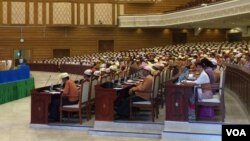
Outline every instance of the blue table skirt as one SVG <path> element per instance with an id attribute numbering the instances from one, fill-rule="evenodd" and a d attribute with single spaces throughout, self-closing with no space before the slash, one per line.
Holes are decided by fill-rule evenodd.
<path id="1" fill-rule="evenodd" d="M 28 65 L 22 64 L 17 68 L 17 69 L 5 71 L 0 71 L 0 83 L 4 83 L 16 81 L 25 79 L 29 79 L 30 77 L 30 69 Z"/>

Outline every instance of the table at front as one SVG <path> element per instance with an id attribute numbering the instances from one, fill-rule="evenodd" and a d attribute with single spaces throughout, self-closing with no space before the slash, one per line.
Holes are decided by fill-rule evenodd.
<path id="1" fill-rule="evenodd" d="M 1 83 L 0 86 L 0 104 L 6 103 L 15 100 L 20 99 L 25 97 L 30 96 L 31 92 L 31 91 L 34 87 L 34 78 L 30 78 L 28 79 L 21 80 L 5 83 Z"/>
<path id="2" fill-rule="evenodd" d="M 193 92 L 193 86 L 183 85 L 175 85 L 173 82 L 173 80 L 170 80 L 166 82 L 166 114 L 165 116 L 166 120 L 177 121 L 188 121 L 188 116 L 189 98 L 192 96 Z"/>

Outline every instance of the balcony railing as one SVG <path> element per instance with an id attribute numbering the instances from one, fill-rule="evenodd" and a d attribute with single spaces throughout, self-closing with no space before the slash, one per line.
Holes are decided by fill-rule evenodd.
<path id="1" fill-rule="evenodd" d="M 187 23 L 191 23 L 195 22 L 208 20 L 232 16 L 250 13 L 250 0 L 232 0 L 234 1 L 230 1 L 207 6 L 198 8 L 169 13 L 154 15 L 146 15 L 120 16 L 119 19 L 119 27 L 162 27 L 175 25 Z"/>

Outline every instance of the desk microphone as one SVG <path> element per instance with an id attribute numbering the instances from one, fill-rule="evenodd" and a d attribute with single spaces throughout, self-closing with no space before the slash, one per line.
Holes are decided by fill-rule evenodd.
<path id="1" fill-rule="evenodd" d="M 51 77 L 51 75 L 49 75 L 49 77 L 46 82 L 44 86 L 46 86 L 49 81 Z"/>

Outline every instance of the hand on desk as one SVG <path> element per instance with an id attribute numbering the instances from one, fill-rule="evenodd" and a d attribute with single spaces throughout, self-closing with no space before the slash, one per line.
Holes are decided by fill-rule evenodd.
<path id="1" fill-rule="evenodd" d="M 184 80 L 180 82 L 182 83 L 181 84 L 192 86 L 196 84 L 192 81 Z"/>
<path id="2" fill-rule="evenodd" d="M 129 88 L 129 95 L 130 95 L 134 94 L 133 89 L 132 87 L 130 90 Z"/>
<path id="3" fill-rule="evenodd" d="M 61 88 L 56 88 L 57 90 L 62 92 L 64 90 Z"/>

